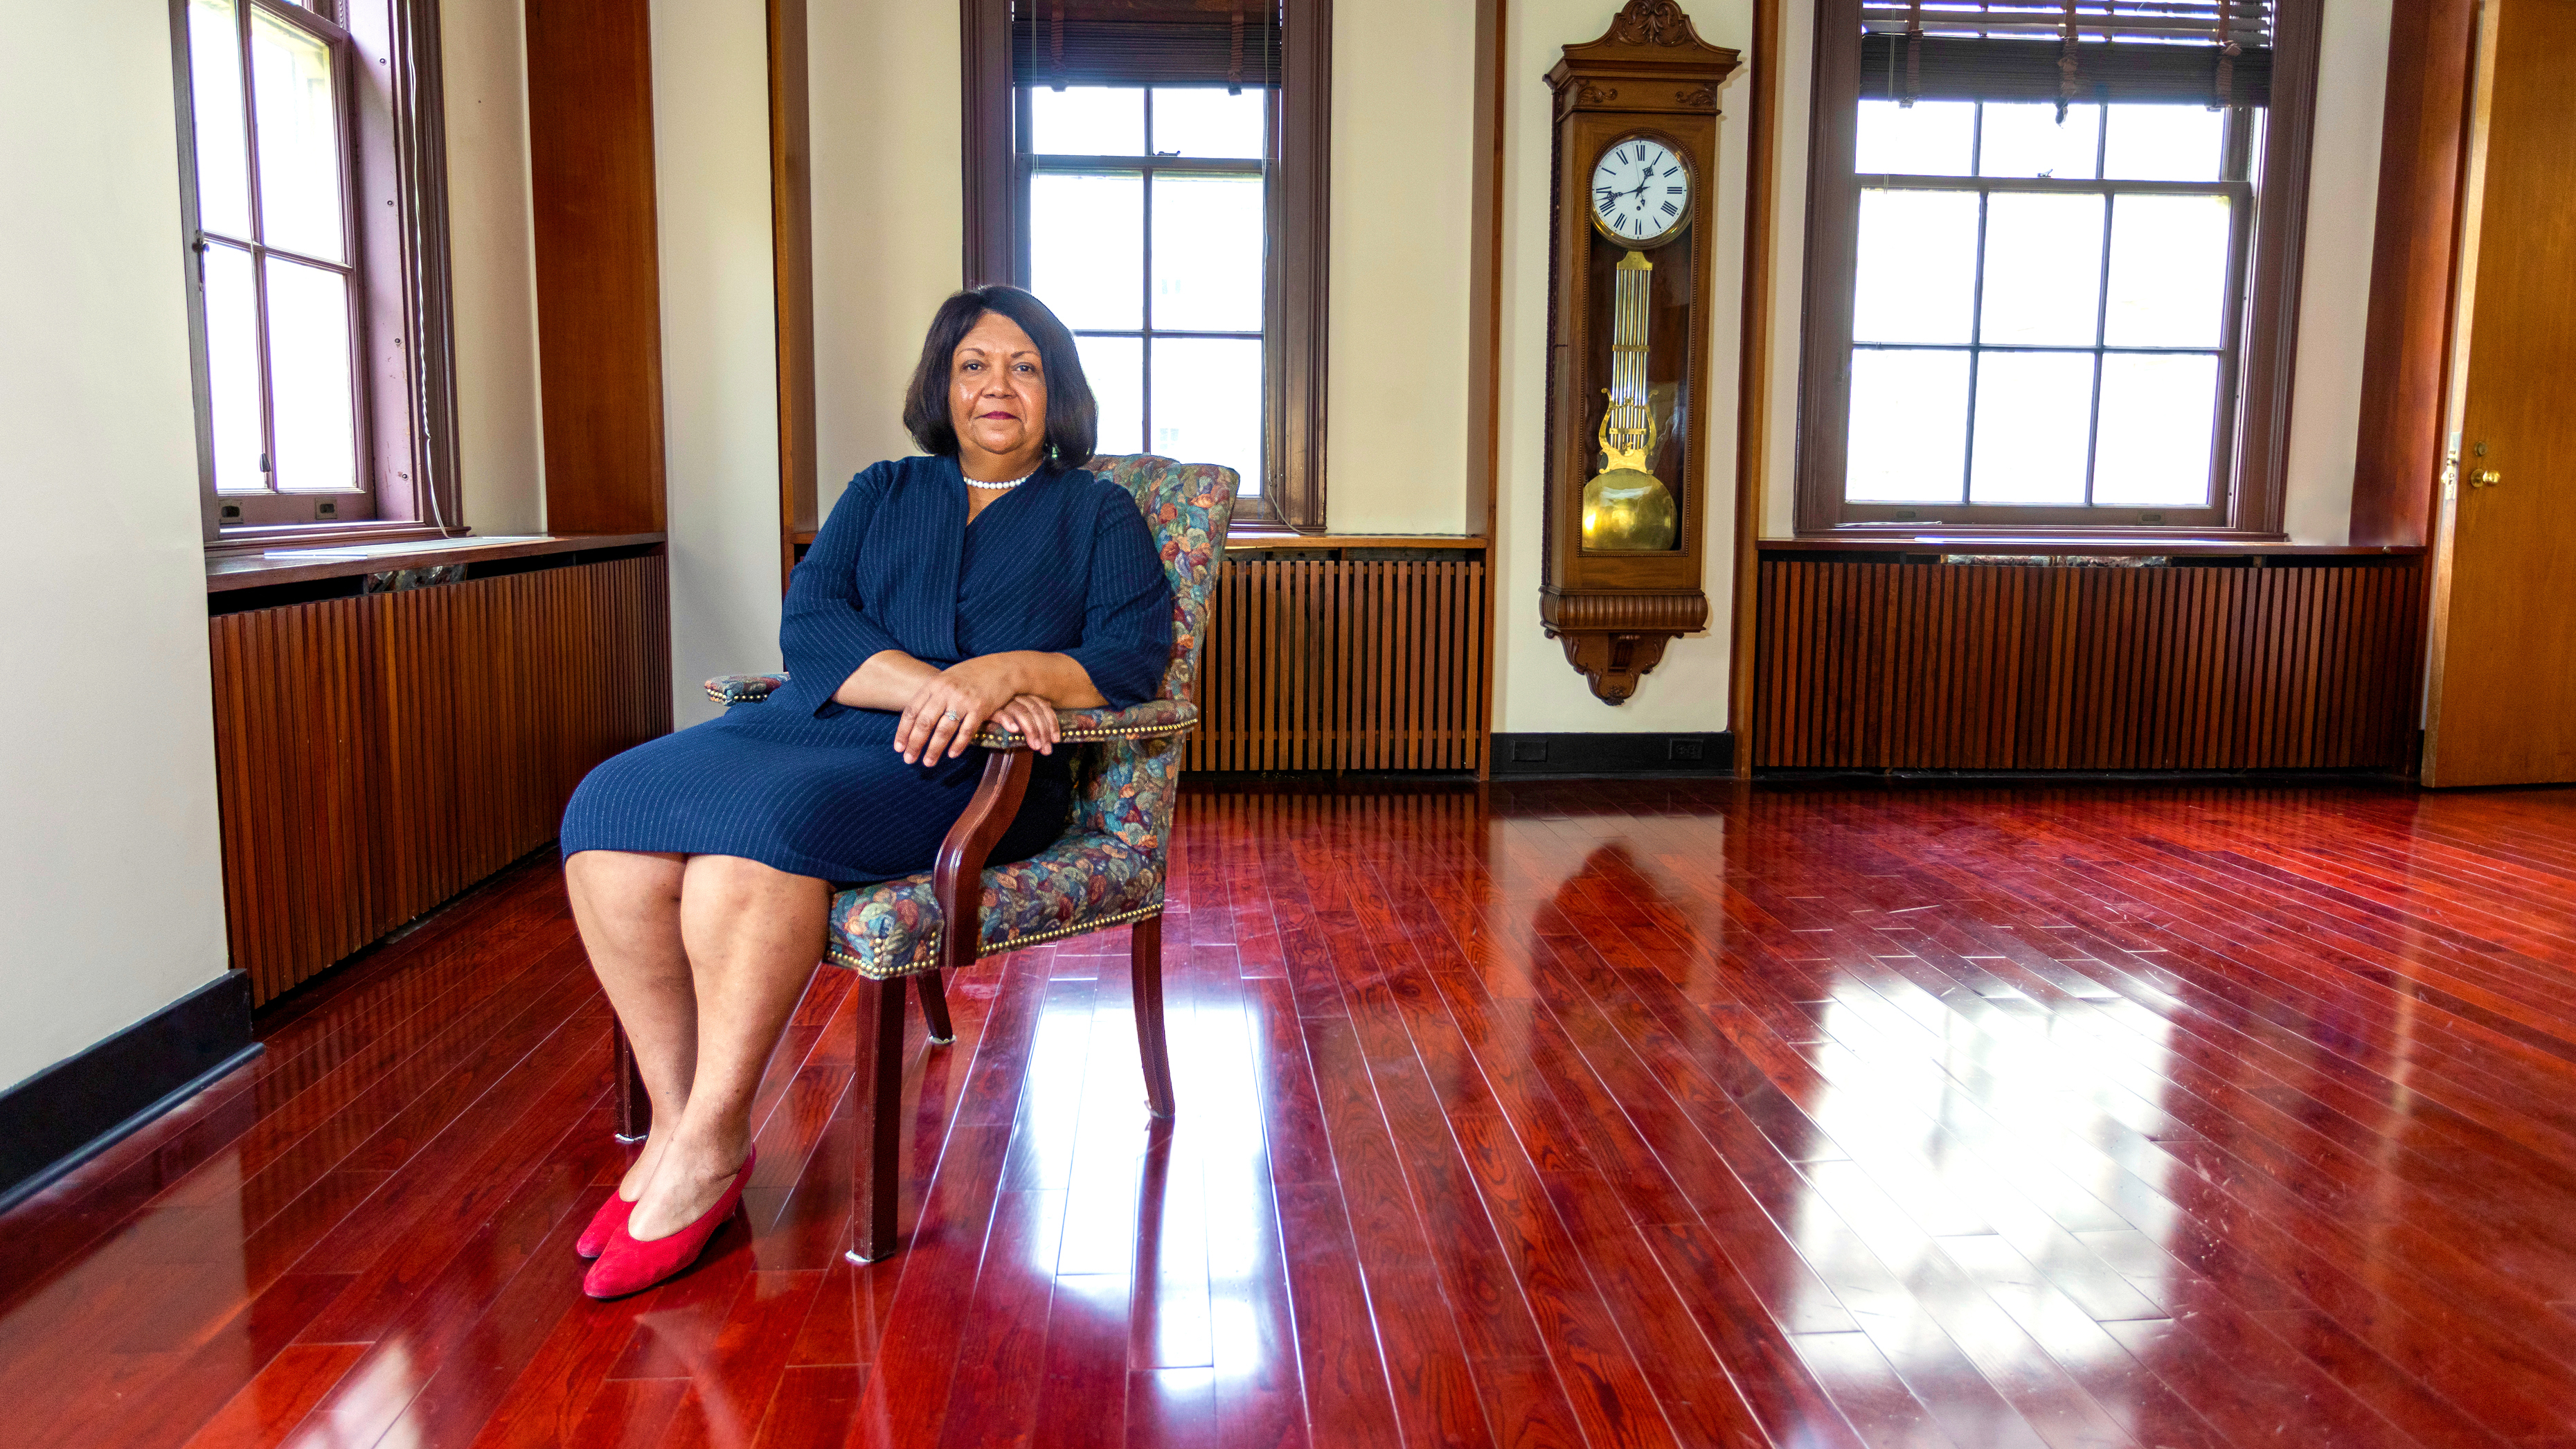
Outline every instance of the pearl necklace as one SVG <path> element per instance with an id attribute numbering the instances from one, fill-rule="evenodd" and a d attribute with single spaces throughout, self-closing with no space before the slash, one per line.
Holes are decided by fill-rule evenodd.
<path id="1" fill-rule="evenodd" d="M 969 479 L 964 480 L 968 487 L 991 490 L 1004 490 L 1014 488 L 1034 477 L 1036 469 L 1020 478 L 1005 481 L 991 482 Z"/>

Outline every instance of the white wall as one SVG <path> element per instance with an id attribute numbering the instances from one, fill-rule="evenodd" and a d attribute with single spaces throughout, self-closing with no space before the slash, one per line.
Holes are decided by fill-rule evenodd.
<path id="1" fill-rule="evenodd" d="M 770 196 L 766 18 L 762 0 L 652 0 L 653 71 L 675 722 L 682 726 L 717 714 L 700 687 L 710 675 L 776 667 L 780 588 L 776 340 Z"/>
<path id="2" fill-rule="evenodd" d="M 1476 0 L 1414 0 L 1406 5 L 1337 6 L 1332 79 L 1326 470 L 1329 527 L 1339 533 L 1460 533 L 1483 524 L 1467 518 L 1469 315 L 1473 218 Z"/>
<path id="3" fill-rule="evenodd" d="M 10 522 L 0 533 L 1 668 L 22 692 L 0 729 L 0 918 L 8 924 L 0 962 L 0 1086 L 13 1084 L 154 1012 L 226 970 L 196 447 L 189 369 L 169 10 L 163 0 L 91 0 L 14 9 L 0 66 L 0 184 L 16 223 L 0 229 L 0 397 L 0 478 Z"/>
<path id="4" fill-rule="evenodd" d="M 959 8 L 954 4 L 885 0 L 845 0 L 810 8 L 809 29 L 819 502 L 825 516 L 852 475 L 878 461 L 919 452 L 900 423 L 901 406 L 931 314 L 962 283 L 963 218 Z"/>
<path id="5" fill-rule="evenodd" d="M 544 507 L 524 39 L 523 0 L 446 0 L 440 9 L 449 193 L 453 338 L 463 517 L 478 534 L 542 532 Z"/>

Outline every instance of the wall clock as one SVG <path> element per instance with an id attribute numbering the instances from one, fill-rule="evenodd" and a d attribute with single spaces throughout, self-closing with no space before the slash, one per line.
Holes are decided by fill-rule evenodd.
<path id="1" fill-rule="evenodd" d="M 1737 52 L 1703 42 L 1673 0 L 1631 0 L 1600 39 L 1568 47 L 1547 78 L 1555 97 L 1548 424 L 1541 621 L 1602 701 L 1621 704 L 1659 660 L 1670 637 L 1705 626 L 1703 522 L 1709 485 L 1695 420 L 1705 413 L 1714 238 L 1699 205 L 1713 179 L 1720 85 L 1738 64 Z"/>

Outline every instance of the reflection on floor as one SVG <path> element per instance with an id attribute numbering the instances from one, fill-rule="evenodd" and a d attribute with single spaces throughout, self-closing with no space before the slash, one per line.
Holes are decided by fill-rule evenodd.
<path id="1" fill-rule="evenodd" d="M 749 1210 L 694 1273 L 627 1303 L 586 1302 L 569 1242 L 619 1169 L 605 1114 L 605 1022 L 548 861 L 521 868 L 267 1023 L 268 1055 L 0 1223 L 0 1439 L 27 1445 L 841 1444 L 2322 1446 L 2576 1444 L 2576 795 L 2163 789 L 1738 793 L 1731 785 L 1551 784 L 1474 793 L 1189 795 L 1177 839 L 1168 947 L 1180 1118 L 1149 1131 L 1124 993 L 1123 937 L 1082 940 L 993 961 L 952 986 L 959 1042 L 915 1051 L 904 1254 L 869 1269 L 847 1266 L 847 977 L 820 975 L 772 1071 Z"/>

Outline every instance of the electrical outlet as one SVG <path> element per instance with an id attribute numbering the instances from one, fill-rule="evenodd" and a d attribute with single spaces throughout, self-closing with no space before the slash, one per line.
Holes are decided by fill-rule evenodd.
<path id="1" fill-rule="evenodd" d="M 1703 758 L 1704 740 L 1689 738 L 1673 738 L 1668 741 L 1668 760 L 1672 762 L 1700 762 Z"/>

